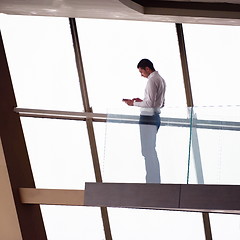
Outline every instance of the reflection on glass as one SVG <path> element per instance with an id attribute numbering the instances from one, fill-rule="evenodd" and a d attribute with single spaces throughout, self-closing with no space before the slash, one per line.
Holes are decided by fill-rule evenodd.
<path id="1" fill-rule="evenodd" d="M 144 159 L 142 155 L 140 131 L 141 131 L 141 124 L 139 124 L 139 114 L 129 115 L 131 114 L 108 114 L 108 120 L 106 132 L 106 140 L 104 166 L 104 181 L 109 182 L 138 182 L 142 183 L 146 182 L 146 168 Z M 190 131 L 190 121 L 187 108 L 168 108 L 166 107 L 160 111 L 161 125 L 157 133 L 156 148 L 159 160 L 160 168 L 161 183 L 186 183 L 187 179 L 188 158 Z"/>
<path id="2" fill-rule="evenodd" d="M 238 171 L 239 165 L 240 150 L 238 144 L 240 140 L 240 107 L 196 107 L 192 109 L 184 108 L 165 108 L 161 112 L 161 125 L 157 137 L 156 148 L 159 160 L 160 168 L 161 183 L 174 183 L 223 184 L 240 184 L 240 179 Z M 145 182 L 146 168 L 144 159 L 142 155 L 140 136 L 141 124 L 139 124 L 139 115 L 121 114 L 108 114 L 108 120 L 106 134 L 104 168 L 104 180 L 111 182 Z"/>
<path id="3" fill-rule="evenodd" d="M 158 130 L 160 126 L 160 117 L 158 113 L 153 113 L 155 114 L 150 116 L 148 115 L 144 115 L 141 111 L 141 113 L 139 121 L 140 139 L 141 143 L 141 151 L 142 155 L 144 158 L 146 174 L 146 183 L 161 183 L 160 168 L 158 156 L 156 149 L 156 138 Z"/>
<path id="4" fill-rule="evenodd" d="M 83 110 L 80 90 L 76 68 L 75 60 L 69 24 L 67 18 L 40 17 L 34 16 L 24 16 L 0 15 L 1 31 L 6 53 L 18 106 L 23 108 L 44 109 L 58 110 L 79 111 Z"/>
<path id="5" fill-rule="evenodd" d="M 192 135 L 192 146 L 190 168 L 190 176 L 189 183 L 212 184 L 240 184 L 240 178 L 238 170 L 239 166 L 240 148 L 239 150 L 240 132 L 240 107 L 228 107 L 195 107 L 194 109 Z"/>

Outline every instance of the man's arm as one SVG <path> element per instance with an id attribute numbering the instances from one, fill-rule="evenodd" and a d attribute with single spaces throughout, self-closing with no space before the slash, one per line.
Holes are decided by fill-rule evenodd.
<path id="1" fill-rule="evenodd" d="M 147 92 L 147 93 L 142 101 L 136 101 L 134 104 L 134 106 L 146 108 L 150 108 L 154 107 L 154 103 L 156 98 L 157 92 L 157 85 L 155 83 L 154 79 L 149 79 L 146 87 L 145 92 Z"/>

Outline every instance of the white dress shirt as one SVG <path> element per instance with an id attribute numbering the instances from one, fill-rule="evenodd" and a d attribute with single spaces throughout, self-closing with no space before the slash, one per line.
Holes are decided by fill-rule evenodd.
<path id="1" fill-rule="evenodd" d="M 153 71 L 148 77 L 147 85 L 146 86 L 145 91 L 144 98 L 142 102 L 134 102 L 134 106 L 141 107 L 141 114 L 151 115 L 155 112 L 160 113 L 160 109 L 164 106 L 165 97 L 166 85 L 165 80 L 161 77 L 157 71 Z"/>

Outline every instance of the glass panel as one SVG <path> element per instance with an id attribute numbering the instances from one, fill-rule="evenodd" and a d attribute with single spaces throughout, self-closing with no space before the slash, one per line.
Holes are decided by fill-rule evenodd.
<path id="1" fill-rule="evenodd" d="M 239 167 L 240 147 L 239 149 L 240 133 L 240 107 L 195 107 L 194 110 L 192 136 L 192 146 L 190 170 L 190 183 L 222 184 L 240 184 Z"/>
<path id="2" fill-rule="evenodd" d="M 69 239 L 67 240 L 88 239 L 105 239 L 102 221 L 100 213 L 100 208 L 83 207 L 67 206 L 41 206 L 42 214 L 43 214 L 43 218 L 48 240 L 64 240 Z"/>
<path id="3" fill-rule="evenodd" d="M 131 114 L 108 114 L 108 120 L 106 132 L 104 168 L 104 181 L 109 182 L 138 182 L 142 183 L 146 182 L 145 175 L 146 175 L 145 162 L 141 152 L 140 128 L 139 121 L 139 112 L 135 109 L 137 111 Z M 158 131 L 156 142 L 156 149 L 160 165 L 161 179 L 161 183 L 187 183 L 188 156 L 189 154 L 190 122 L 187 108 L 169 108 L 165 107 L 161 113 L 161 125 Z M 123 112 L 120 109 L 119 112 Z"/>
<path id="4" fill-rule="evenodd" d="M 184 24 L 184 31 L 186 46 L 191 82 L 193 97 L 195 106 L 208 106 L 231 105 L 239 105 L 240 71 L 239 65 L 240 55 L 240 26 L 220 26 L 208 25 Z"/>
<path id="5" fill-rule="evenodd" d="M 85 182 L 94 182 L 95 178 L 93 170 L 92 160 L 85 122 L 64 120 L 43 119 L 21 118 L 22 122 L 29 155 L 36 185 L 39 188 L 68 189 L 85 189 Z"/>
<path id="6" fill-rule="evenodd" d="M 23 108 L 48 109 L 75 111 L 83 111 L 80 89 L 77 74 L 69 24 L 67 18 L 62 18 L 27 16 L 14 16 L 0 15 L 1 29 L 10 70 L 18 106 Z"/>
<path id="7" fill-rule="evenodd" d="M 189 213 L 173 211 L 168 211 L 136 209 L 125 209 L 109 208 L 109 214 L 111 221 L 112 234 L 114 240 L 131 239 L 137 239 L 141 240 L 152 239 L 178 239 L 193 240 L 191 239 L 200 240 L 205 239 L 202 218 L 201 213 Z"/>
<path id="8" fill-rule="evenodd" d="M 93 122 L 95 136 L 97 148 L 99 161 L 100 162 L 100 166 L 102 174 L 102 176 L 104 171 L 104 167 L 105 149 L 105 138 L 107 126 L 107 123 L 101 122 Z"/>
<path id="9" fill-rule="evenodd" d="M 137 68 L 137 63 L 143 58 L 149 58 L 154 64 L 155 68 L 165 80 L 167 84 L 166 101 L 165 106 L 186 106 L 185 97 L 179 53 L 175 25 L 171 23 L 148 22 L 115 20 L 85 19 L 77 19 L 78 30 L 82 53 L 83 61 L 88 88 L 90 101 L 95 112 L 107 112 L 109 108 L 122 108 L 122 98 L 128 98 L 139 97 L 143 96 L 146 80 L 141 77 Z M 149 38 L 149 33 L 153 33 L 150 37 Z"/>

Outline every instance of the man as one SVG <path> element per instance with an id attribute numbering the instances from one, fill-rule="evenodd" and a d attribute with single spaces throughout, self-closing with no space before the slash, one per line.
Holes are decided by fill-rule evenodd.
<path id="1" fill-rule="evenodd" d="M 154 68 L 153 63 L 147 59 L 143 59 L 138 63 L 137 67 L 142 77 L 148 78 L 148 79 L 143 100 L 139 98 L 127 99 L 122 99 L 126 104 L 130 106 L 136 106 L 141 108 L 140 120 L 139 122 L 140 126 L 141 146 L 142 154 L 145 158 L 146 176 L 146 183 L 161 183 L 160 172 L 160 168 L 157 153 L 155 148 L 156 146 L 156 135 L 158 130 L 160 126 L 160 109 L 164 106 L 165 96 L 166 84 L 164 80 Z"/>

